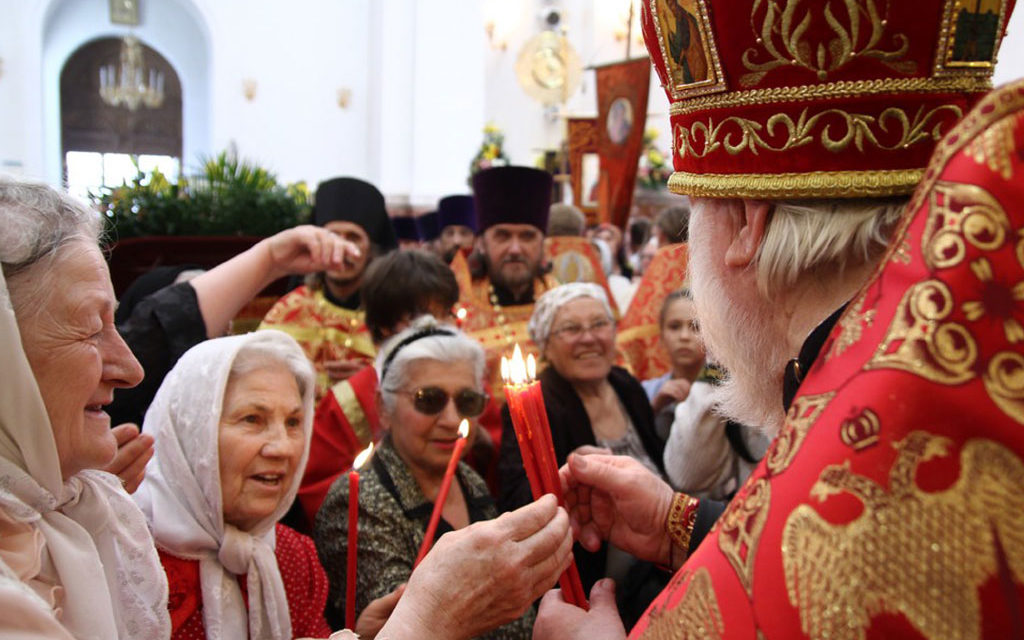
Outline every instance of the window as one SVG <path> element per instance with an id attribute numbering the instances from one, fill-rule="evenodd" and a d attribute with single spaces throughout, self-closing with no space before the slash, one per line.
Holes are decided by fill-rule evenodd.
<path id="1" fill-rule="evenodd" d="M 103 38 L 84 44 L 69 57 L 61 73 L 61 127 L 65 181 L 69 192 L 83 199 L 103 187 L 116 187 L 135 178 L 140 170 L 148 174 L 156 167 L 171 181 L 176 181 L 181 171 L 182 139 L 182 105 L 180 81 L 175 71 L 160 54 L 146 45 L 142 45 L 145 67 L 162 73 L 164 77 L 164 103 L 158 108 L 141 107 L 135 111 L 106 104 L 99 96 L 99 70 L 102 65 L 118 65 L 122 42 L 121 38 Z"/>

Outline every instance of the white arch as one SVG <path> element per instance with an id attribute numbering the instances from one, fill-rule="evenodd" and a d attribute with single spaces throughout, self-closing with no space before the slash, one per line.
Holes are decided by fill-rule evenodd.
<path id="1" fill-rule="evenodd" d="M 41 115 L 38 132 L 28 131 L 29 149 L 41 149 L 41 157 L 36 158 L 38 168 L 25 167 L 52 185 L 60 185 L 62 165 L 61 161 L 59 80 L 60 72 L 70 55 L 86 42 L 101 37 L 119 37 L 131 33 L 164 56 L 178 74 L 182 89 L 183 115 L 183 161 L 186 167 L 191 159 L 210 152 L 211 142 L 209 115 L 211 111 L 210 62 L 212 56 L 210 30 L 201 9 L 191 0 L 165 0 L 141 4 L 140 26 L 131 28 L 109 23 L 109 0 L 51 0 L 42 4 L 32 19 L 37 26 L 41 56 L 38 62 L 38 108 L 30 111 Z M 31 144 L 33 138 L 39 143 Z"/>

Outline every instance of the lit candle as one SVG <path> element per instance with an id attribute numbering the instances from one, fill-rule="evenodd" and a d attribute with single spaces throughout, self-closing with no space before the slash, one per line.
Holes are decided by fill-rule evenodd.
<path id="1" fill-rule="evenodd" d="M 456 324 L 457 328 L 462 329 L 463 325 L 468 314 L 466 308 L 461 307 L 457 309 L 455 314 L 456 318 Z"/>
<path id="2" fill-rule="evenodd" d="M 447 496 L 460 459 L 466 443 L 469 430 L 469 423 L 467 419 L 462 419 L 458 431 L 459 437 L 455 442 L 454 448 L 443 478 L 421 546 L 414 564 L 414 569 L 422 560 L 431 548 Z"/>
<path id="3" fill-rule="evenodd" d="M 561 505 L 565 506 L 561 491 L 556 460 L 540 384 L 536 380 L 536 363 L 531 353 L 524 361 L 520 347 L 516 343 L 511 360 L 502 357 L 501 371 L 505 384 L 505 395 L 527 477 L 535 500 L 545 493 L 555 494 Z M 559 579 L 565 601 L 585 609 L 588 605 L 574 560 Z"/>
<path id="4" fill-rule="evenodd" d="M 357 578 L 356 570 L 357 566 L 358 516 L 359 478 L 358 471 L 370 456 L 373 450 L 373 443 L 361 452 L 354 460 L 352 469 L 349 473 L 348 532 L 345 620 L 346 628 L 355 630 L 355 598 Z"/>

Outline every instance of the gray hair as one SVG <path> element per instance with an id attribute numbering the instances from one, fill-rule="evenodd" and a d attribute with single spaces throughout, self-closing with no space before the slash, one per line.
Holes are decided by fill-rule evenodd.
<path id="1" fill-rule="evenodd" d="M 582 236 L 585 230 L 586 222 L 584 214 L 576 207 L 562 203 L 556 203 L 549 208 L 549 217 L 546 235 L 550 237 L 559 236 Z"/>
<path id="2" fill-rule="evenodd" d="M 601 286 L 591 283 L 567 283 L 546 291 L 536 302 L 528 326 L 528 330 L 530 337 L 537 346 L 540 352 L 543 353 L 549 336 L 554 319 L 559 309 L 567 303 L 578 298 L 592 298 L 600 302 L 608 318 L 614 321 L 614 316 L 604 290 Z"/>
<path id="3" fill-rule="evenodd" d="M 98 244 L 102 222 L 99 214 L 74 198 L 42 184 L 18 181 L 8 177 L 0 177 L 0 261 L 6 278 L 10 278 L 43 260 L 56 254 L 60 248 L 71 242 L 82 241 Z"/>
<path id="4" fill-rule="evenodd" d="M 100 215 L 81 202 L 46 185 L 22 181 L 0 175 L 0 266 L 12 292 L 17 288 L 22 289 L 17 297 L 23 303 L 16 306 L 23 307 L 24 299 L 35 300 L 48 288 L 36 278 L 22 278 L 37 265 L 47 267 L 61 249 L 74 242 L 82 242 L 92 246 L 98 246 L 102 222 Z M 26 292 L 27 283 L 34 283 Z"/>
<path id="5" fill-rule="evenodd" d="M 236 354 L 229 373 L 229 380 L 271 366 L 285 366 L 296 380 L 300 396 L 305 397 L 307 391 L 314 383 L 314 369 L 299 345 L 292 340 L 286 342 L 273 335 L 281 332 L 260 331 L 255 333 L 239 350 Z"/>
<path id="6" fill-rule="evenodd" d="M 468 362 L 472 364 L 476 389 L 482 391 L 485 366 L 485 353 L 480 344 L 451 325 L 441 324 L 433 316 L 425 315 L 414 320 L 408 328 L 392 337 L 382 345 L 375 362 L 378 377 L 382 408 L 389 413 L 394 410 L 397 392 L 408 383 L 408 368 L 411 363 L 422 360 L 432 360 L 450 364 Z M 415 338 L 416 334 L 438 330 L 443 332 Z"/>
<path id="7" fill-rule="evenodd" d="M 765 235 L 757 256 L 757 279 L 759 290 L 768 297 L 795 284 L 803 274 L 825 267 L 841 271 L 848 266 L 864 264 L 879 256 L 886 248 L 890 234 L 901 217 L 907 202 L 906 198 L 891 199 L 849 199 L 778 201 L 765 231 Z"/>

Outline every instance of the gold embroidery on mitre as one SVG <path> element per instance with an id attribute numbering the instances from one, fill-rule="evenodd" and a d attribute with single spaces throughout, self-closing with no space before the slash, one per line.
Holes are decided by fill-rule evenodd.
<path id="1" fill-rule="evenodd" d="M 998 174 L 1005 180 L 1010 180 L 1013 175 L 1013 158 L 1016 152 L 1015 143 L 1015 131 L 1018 122 L 1018 118 L 1007 118 L 995 123 L 972 140 L 965 148 L 965 153 L 971 157 L 979 164 L 985 165 L 993 172 Z"/>
<path id="2" fill-rule="evenodd" d="M 990 75 L 994 68 L 1006 18 L 1007 0 L 974 0 L 967 2 L 960 0 L 946 0 L 933 73 L 937 76 L 957 74 Z"/>
<path id="3" fill-rule="evenodd" d="M 865 408 L 855 416 L 843 421 L 840 427 L 840 439 L 846 445 L 858 451 L 871 447 L 879 441 L 881 428 L 879 416 L 871 409 Z"/>
<path id="4" fill-rule="evenodd" d="M 811 490 L 811 496 L 819 500 L 846 492 L 862 502 L 864 511 L 849 524 L 831 524 L 808 504 L 800 505 L 788 516 L 783 532 L 782 555 L 789 602 L 798 608 L 802 629 L 809 637 L 839 640 L 863 640 L 874 616 L 885 613 L 900 614 L 924 636 L 935 640 L 979 638 L 981 634 L 981 607 L 978 588 L 1000 572 L 1000 548 L 1015 582 L 1024 582 L 1024 481 L 1024 463 L 1004 445 L 985 439 L 969 439 L 960 451 L 960 476 L 950 488 L 931 493 L 919 489 L 914 480 L 919 462 L 949 454 L 950 440 L 917 430 L 895 444 L 897 460 L 890 472 L 888 491 L 869 478 L 852 473 L 848 464 L 827 466 Z"/>
<path id="5" fill-rule="evenodd" d="M 1001 203 L 983 188 L 973 185 L 942 181 L 937 181 L 933 187 L 929 199 L 929 214 L 922 238 L 922 250 L 927 265 L 933 269 L 946 269 L 957 265 L 965 258 L 967 242 L 983 251 L 995 251 L 1006 241 L 1011 226 Z"/>
<path id="6" fill-rule="evenodd" d="M 682 598 L 675 607 L 668 609 L 663 606 L 655 606 L 649 616 L 649 624 L 642 637 L 649 640 L 685 640 L 722 639 L 725 628 L 710 575 L 706 567 L 700 567 L 693 575 Z M 690 574 L 687 570 L 678 577 L 683 580 Z"/>
<path id="7" fill-rule="evenodd" d="M 732 501 L 720 520 L 718 540 L 719 548 L 731 564 L 748 595 L 752 595 L 753 569 L 759 541 L 767 519 L 771 498 L 770 483 L 762 477 L 751 485 L 749 490 L 739 498 Z"/>
<path id="8" fill-rule="evenodd" d="M 898 306 L 891 325 L 870 361 L 863 366 L 865 370 L 892 368 L 909 372 L 936 383 L 951 385 L 966 382 L 974 377 L 973 367 L 978 355 L 978 348 L 970 332 L 960 324 L 942 321 L 955 309 L 952 295 L 946 284 L 937 280 L 929 280 L 915 284 L 905 293 Z"/>
<path id="9" fill-rule="evenodd" d="M 874 58 L 895 71 L 909 75 L 916 71 L 916 63 L 903 59 L 909 49 L 909 39 L 902 33 L 886 34 L 889 0 L 845 0 L 841 3 L 829 1 L 804 3 L 800 0 L 754 0 L 750 23 L 759 47 L 750 47 L 743 53 L 742 62 L 750 72 L 740 78 L 740 85 L 749 86 L 759 83 L 768 72 L 778 67 L 791 66 L 801 67 L 816 73 L 819 80 L 825 80 L 830 72 L 838 70 L 856 58 Z M 814 40 L 807 37 L 812 21 L 825 21 L 832 32 L 815 36 Z M 756 59 L 767 53 L 768 60 L 762 63 Z M 834 3 L 840 5 L 838 11 L 833 10 Z M 884 8 L 879 12 L 879 3 Z"/>
<path id="10" fill-rule="evenodd" d="M 797 396 L 787 413 L 786 420 L 778 436 L 765 455 L 765 463 L 770 475 L 777 475 L 786 469 L 795 457 L 811 426 L 817 419 L 837 392 L 829 392 L 824 394 Z"/>
<path id="11" fill-rule="evenodd" d="M 860 340 L 863 334 L 864 327 L 870 327 L 876 314 L 876 309 L 863 310 L 864 300 L 862 296 L 856 302 L 853 307 L 843 314 L 838 323 L 840 328 L 840 334 L 832 344 L 825 356 L 826 361 L 835 356 L 841 355 L 845 350 Z"/>
<path id="12" fill-rule="evenodd" d="M 996 354 L 990 361 L 987 369 L 982 377 L 986 390 L 993 401 L 1001 410 L 1020 424 L 1024 424 L 1024 357 L 1020 353 L 1005 351 Z"/>
<path id="13" fill-rule="evenodd" d="M 826 109 L 809 116 L 810 108 L 804 108 L 796 120 L 787 112 L 775 113 L 763 121 L 734 116 L 726 117 L 716 124 L 710 116 L 707 121 L 694 121 L 687 127 L 680 123 L 675 124 L 675 151 L 681 159 L 686 157 L 703 158 L 714 152 L 722 150 L 731 155 L 748 152 L 758 156 L 759 150 L 781 152 L 806 146 L 816 142 L 828 151 L 835 153 L 844 151 L 852 145 L 859 151 L 864 152 L 867 146 L 881 150 L 890 151 L 907 148 L 923 141 L 936 142 L 944 135 L 942 118 L 935 117 L 947 111 L 955 122 L 964 114 L 958 105 L 944 104 L 925 111 L 921 107 L 911 116 L 900 107 L 889 107 L 877 116 L 850 112 L 840 109 Z M 886 144 L 879 140 L 879 135 L 892 135 L 899 131 L 899 138 L 894 142 Z M 781 134 L 781 141 L 772 143 L 764 138 L 779 139 Z"/>

